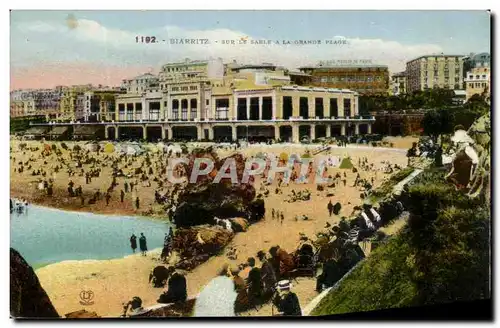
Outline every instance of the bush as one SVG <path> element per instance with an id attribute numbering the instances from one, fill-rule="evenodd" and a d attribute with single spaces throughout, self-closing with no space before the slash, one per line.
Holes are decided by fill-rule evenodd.
<path id="1" fill-rule="evenodd" d="M 81 152 L 81 147 L 77 144 L 75 146 L 74 144 L 73 151 L 79 152 L 80 150 Z"/>
<path id="2" fill-rule="evenodd" d="M 63 141 L 61 144 L 61 148 L 63 148 L 65 150 L 69 149 L 68 148 L 68 147 Z"/>
<path id="3" fill-rule="evenodd" d="M 51 148 L 54 152 L 55 151 L 57 150 L 57 146 L 54 144 L 52 144 Z"/>

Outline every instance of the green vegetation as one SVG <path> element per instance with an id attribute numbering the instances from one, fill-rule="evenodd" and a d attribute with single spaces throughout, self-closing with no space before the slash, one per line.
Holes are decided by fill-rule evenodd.
<path id="1" fill-rule="evenodd" d="M 18 118 L 11 118 L 10 121 L 10 133 L 12 134 L 18 132 L 22 132 L 30 128 L 30 122 L 37 123 L 41 123 L 45 122 L 45 117 L 20 117 Z"/>
<path id="2" fill-rule="evenodd" d="M 410 175 L 415 169 L 411 167 L 407 167 L 402 169 L 396 173 L 391 176 L 387 181 L 383 182 L 381 186 L 372 191 L 370 195 L 370 200 L 374 202 L 379 199 L 391 193 L 394 187 L 400 182 Z"/>
<path id="3" fill-rule="evenodd" d="M 490 283 L 489 279 L 490 261 L 490 204 L 482 201 L 480 197 L 476 199 L 468 198 L 462 191 L 457 191 L 453 185 L 445 182 L 443 170 L 429 169 L 417 177 L 401 198 L 410 213 L 408 223 L 399 234 L 380 246 L 341 283 L 338 289 L 326 296 L 313 312 L 313 316 L 408 306 L 414 306 L 490 297 Z"/>

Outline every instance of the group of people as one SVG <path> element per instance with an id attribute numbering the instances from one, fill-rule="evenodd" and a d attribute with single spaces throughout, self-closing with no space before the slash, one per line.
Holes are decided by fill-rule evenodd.
<path id="1" fill-rule="evenodd" d="M 142 256 L 146 256 L 147 248 L 147 240 L 143 233 L 141 233 L 140 236 L 139 241 L 139 245 L 140 251 Z M 135 251 L 137 248 L 137 238 L 134 233 L 132 235 L 130 238 L 130 245 L 132 249 L 133 253 L 135 253 Z"/>
<path id="2" fill-rule="evenodd" d="M 10 199 L 10 213 L 16 212 L 19 214 L 23 213 L 26 214 L 27 214 L 28 210 L 28 203 L 27 201 L 22 199 L 20 200 L 14 199 L 16 200 Z"/>

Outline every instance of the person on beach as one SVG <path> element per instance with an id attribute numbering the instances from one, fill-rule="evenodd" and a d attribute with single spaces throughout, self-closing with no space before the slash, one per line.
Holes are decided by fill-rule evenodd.
<path id="1" fill-rule="evenodd" d="M 280 277 L 289 272 L 295 267 L 295 263 L 293 257 L 289 253 L 282 249 L 278 246 L 271 247 L 269 251 L 272 257 L 272 261 L 277 276 Z"/>
<path id="2" fill-rule="evenodd" d="M 108 206 L 109 204 L 110 198 L 111 200 L 111 195 L 108 193 L 105 194 L 106 205 Z"/>
<path id="3" fill-rule="evenodd" d="M 167 290 L 162 293 L 157 301 L 159 303 L 174 303 L 185 302 L 187 299 L 187 285 L 186 278 L 178 272 L 177 272 L 173 266 L 170 266 L 168 269 L 170 273 L 170 277 L 168 280 L 168 285 Z"/>
<path id="4" fill-rule="evenodd" d="M 139 239 L 139 245 L 141 252 L 142 255 L 145 256 L 146 256 L 147 248 L 147 242 L 146 238 L 143 233 L 141 233 L 141 237 Z"/>
<path id="5" fill-rule="evenodd" d="M 302 313 L 299 301 L 297 295 L 291 291 L 291 284 L 289 280 L 283 280 L 278 283 L 278 293 L 273 300 L 273 304 L 278 310 L 278 316 L 302 316 Z"/>
<path id="6" fill-rule="evenodd" d="M 137 236 L 136 238 L 135 234 L 131 234 L 133 235 L 130 238 L 130 244 L 133 251 L 134 254 L 137 247 Z"/>
<path id="7" fill-rule="evenodd" d="M 274 293 L 274 288 L 277 282 L 276 273 L 271 262 L 267 258 L 265 252 L 261 250 L 257 253 L 257 257 L 262 264 L 260 269 L 261 273 L 261 277 L 263 292 L 263 297 L 269 296 Z"/>
<path id="8" fill-rule="evenodd" d="M 252 304 L 258 304 L 261 297 L 262 289 L 261 270 L 255 266 L 255 259 L 251 256 L 247 261 L 248 266 L 252 269 L 248 273 L 247 283 L 248 287 L 248 293 Z"/>
<path id="9" fill-rule="evenodd" d="M 139 197 L 136 197 L 135 203 L 136 209 L 139 209 L 140 202 L 139 201 Z"/>
<path id="10" fill-rule="evenodd" d="M 330 199 L 329 202 L 327 206 L 328 212 L 329 212 L 329 216 L 331 217 L 333 212 L 333 205 Z"/>
<path id="11" fill-rule="evenodd" d="M 123 204 L 125 194 L 123 190 L 121 190 L 120 195 L 120 200 Z"/>

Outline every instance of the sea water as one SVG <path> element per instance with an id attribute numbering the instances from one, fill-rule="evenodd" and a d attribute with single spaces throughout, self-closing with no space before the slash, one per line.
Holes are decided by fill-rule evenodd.
<path id="1" fill-rule="evenodd" d="M 140 233 L 144 233 L 147 239 L 148 250 L 162 247 L 165 233 L 169 230 L 169 222 L 156 222 L 145 218 L 125 216 L 111 216 L 80 212 L 72 212 L 31 205 L 30 204 L 24 214 L 15 212 L 11 214 L 11 246 L 19 252 L 32 267 L 37 268 L 53 263 L 68 260 L 77 260 L 94 259 L 99 260 L 117 258 L 132 254 L 129 239 L 132 234 L 137 235 L 137 246 L 139 246 Z"/>

